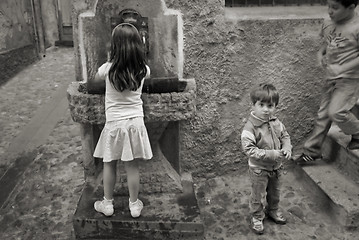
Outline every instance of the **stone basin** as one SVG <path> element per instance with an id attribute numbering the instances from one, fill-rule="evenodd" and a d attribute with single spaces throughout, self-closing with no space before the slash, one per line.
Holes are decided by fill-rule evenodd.
<path id="1" fill-rule="evenodd" d="M 164 122 L 185 120 L 193 116 L 196 109 L 195 101 L 196 95 L 196 85 L 194 79 L 183 79 L 187 82 L 186 87 L 183 92 L 157 93 L 143 93 L 142 96 L 144 112 L 144 118 L 145 122 Z M 86 83 L 82 82 L 73 82 L 68 86 L 67 95 L 72 119 L 76 122 L 86 124 L 97 125 L 101 125 L 105 123 L 104 94 L 88 94 L 86 91 Z"/>
<path id="2" fill-rule="evenodd" d="M 185 89 L 181 92 L 157 93 L 142 93 L 143 106 L 144 110 L 144 118 L 151 144 L 154 156 L 152 160 L 141 165 L 143 174 L 141 180 L 143 187 L 142 192 L 150 193 L 165 192 L 182 192 L 181 176 L 179 158 L 179 121 L 189 119 L 194 115 L 196 108 L 195 102 L 196 94 L 196 85 L 194 79 L 180 80 L 185 83 Z M 85 178 L 86 182 L 92 185 L 98 192 L 102 192 L 98 179 L 101 175 L 102 167 L 100 163 L 92 157 L 100 132 L 106 120 L 105 113 L 105 94 L 91 94 L 87 93 L 87 84 L 83 82 L 73 82 L 68 86 L 67 95 L 71 116 L 74 121 L 80 124 L 82 135 L 82 141 L 84 156 L 83 164 L 85 173 Z M 118 172 L 119 180 L 119 189 L 114 191 L 120 194 L 127 192 L 126 177 L 122 167 L 122 172 Z"/>

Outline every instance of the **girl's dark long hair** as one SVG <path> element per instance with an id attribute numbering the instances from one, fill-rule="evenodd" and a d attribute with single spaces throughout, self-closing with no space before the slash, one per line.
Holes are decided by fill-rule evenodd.
<path id="1" fill-rule="evenodd" d="M 116 90 L 121 92 L 127 89 L 133 91 L 137 90 L 140 87 L 141 81 L 146 75 L 147 71 L 146 66 L 146 62 L 144 50 L 144 46 L 142 42 L 141 38 L 136 28 L 132 25 L 126 23 L 124 24 L 120 24 L 113 30 L 111 44 L 110 58 L 110 62 L 112 62 L 112 65 L 109 71 L 109 80 L 112 85 Z"/>

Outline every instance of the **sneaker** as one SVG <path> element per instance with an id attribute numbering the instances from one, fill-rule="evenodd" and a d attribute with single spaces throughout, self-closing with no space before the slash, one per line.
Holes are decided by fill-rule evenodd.
<path id="1" fill-rule="evenodd" d="M 267 214 L 269 218 L 273 220 L 276 224 L 282 224 L 282 225 L 286 224 L 287 220 L 286 219 L 281 212 L 277 211 L 273 212 L 268 212 Z"/>
<path id="2" fill-rule="evenodd" d="M 348 147 L 349 150 L 354 150 L 359 149 L 359 139 L 357 138 L 352 138 L 347 147 Z"/>
<path id="3" fill-rule="evenodd" d="M 104 196 L 104 200 L 100 201 L 96 201 L 94 204 L 94 207 L 96 211 L 102 213 L 106 216 L 110 216 L 113 215 L 114 212 L 113 199 L 111 200 L 107 200 Z"/>
<path id="4" fill-rule="evenodd" d="M 137 199 L 135 202 L 131 202 L 129 199 L 129 206 L 130 212 L 132 217 L 135 218 L 139 217 L 143 208 L 143 202 L 141 200 Z"/>
<path id="5" fill-rule="evenodd" d="M 254 217 L 252 217 L 251 222 L 251 227 L 253 231 L 257 234 L 263 234 L 264 232 L 263 220 L 258 219 Z"/>

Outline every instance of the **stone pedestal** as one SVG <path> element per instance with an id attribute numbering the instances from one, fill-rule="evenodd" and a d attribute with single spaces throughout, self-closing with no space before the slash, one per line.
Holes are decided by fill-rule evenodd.
<path id="1" fill-rule="evenodd" d="M 73 14 L 74 46 L 76 58 L 77 82 L 72 83 L 68 89 L 68 98 L 72 119 L 80 124 L 83 150 L 83 163 L 85 179 L 85 187 L 74 216 L 74 228 L 77 239 L 200 239 L 203 235 L 203 228 L 190 174 L 181 172 L 180 131 L 181 121 L 191 118 L 195 111 L 196 88 L 194 79 L 181 80 L 183 73 L 183 45 L 182 15 L 179 11 L 167 9 L 163 0 L 134 0 L 130 1 L 120 0 L 89 1 L 84 0 L 73 0 Z M 86 82 L 94 77 L 98 69 L 107 59 L 112 29 L 120 22 L 132 23 L 139 31 L 145 45 L 147 61 L 151 71 L 151 79 L 145 79 L 143 98 L 144 118 L 154 155 L 153 159 L 143 162 L 140 167 L 141 177 L 140 197 L 143 201 L 145 206 L 140 218 L 132 220 L 128 207 L 128 191 L 123 163 L 118 164 L 118 179 L 115 190 L 115 214 L 107 218 L 94 210 L 93 205 L 95 201 L 103 197 L 102 171 L 103 167 L 102 159 L 93 159 L 93 153 L 105 121 L 104 94 L 87 94 L 86 89 Z M 162 86 L 168 83 L 171 88 Z"/>
<path id="2" fill-rule="evenodd" d="M 118 164 L 118 179 L 115 190 L 115 214 L 110 217 L 106 217 L 94 210 L 93 205 L 96 200 L 101 199 L 103 195 L 102 174 L 102 159 L 96 159 L 92 156 L 101 130 L 105 122 L 104 101 L 104 95 L 86 93 L 86 87 L 85 83 L 73 82 L 68 89 L 68 97 L 71 114 L 74 121 L 79 123 L 81 127 L 83 154 L 83 163 L 85 175 L 85 187 L 74 216 L 74 226 L 76 237 L 80 239 L 200 239 L 203 235 L 203 227 L 197 202 L 194 192 L 192 179 L 190 173 L 182 173 L 180 169 L 180 152 L 179 148 L 180 128 L 180 121 L 190 118 L 195 113 L 195 92 L 196 88 L 194 79 L 182 80 L 188 82 L 185 91 L 176 93 L 143 94 L 145 121 L 154 155 L 153 159 L 143 162 L 140 168 L 141 174 L 141 182 L 140 197 L 144 203 L 145 207 L 140 218 L 136 219 L 131 218 L 128 207 L 128 192 L 125 172 L 122 163 Z"/>
<path id="3" fill-rule="evenodd" d="M 179 193 L 170 193 L 168 192 L 140 194 L 142 200 L 145 205 L 140 218 L 133 219 L 130 215 L 128 205 L 128 196 L 115 195 L 115 213 L 110 217 L 106 217 L 94 210 L 93 205 L 95 201 L 101 198 L 102 194 L 97 194 L 90 184 L 86 184 L 75 213 L 73 223 L 76 236 L 77 239 L 127 239 L 131 240 L 162 239 L 194 239 L 198 240 L 203 238 L 203 224 L 201 219 L 196 197 L 193 191 L 192 179 L 182 179 L 181 183 L 183 191 Z"/>

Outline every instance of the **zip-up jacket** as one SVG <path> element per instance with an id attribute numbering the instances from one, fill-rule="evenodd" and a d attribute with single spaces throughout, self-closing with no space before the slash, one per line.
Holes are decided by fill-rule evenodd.
<path id="1" fill-rule="evenodd" d="M 267 170 L 271 171 L 279 169 L 282 165 L 282 161 L 283 157 L 276 158 L 274 151 L 283 149 L 291 152 L 292 147 L 289 135 L 283 123 L 279 121 L 276 117 L 272 117 L 266 121 L 261 119 L 257 117 L 251 113 L 249 119 L 245 125 L 241 135 L 241 139 L 242 147 L 245 153 L 249 158 L 248 162 L 250 167 L 254 168 Z"/>

